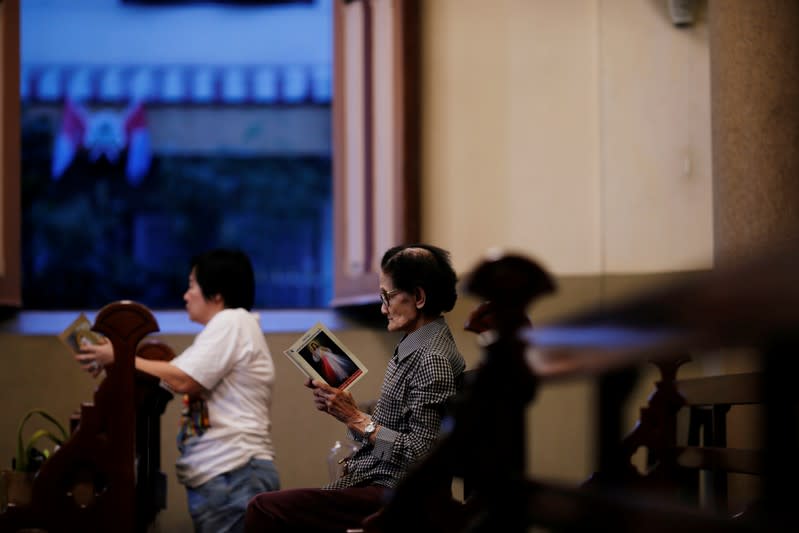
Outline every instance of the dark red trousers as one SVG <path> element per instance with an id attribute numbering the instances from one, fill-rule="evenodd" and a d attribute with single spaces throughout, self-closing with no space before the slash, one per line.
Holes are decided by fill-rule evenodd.
<path id="1" fill-rule="evenodd" d="M 263 493 L 252 498 L 248 504 L 245 521 L 245 529 L 246 533 L 277 532 L 292 532 L 345 533 L 348 528 L 360 528 L 362 520 L 382 508 L 385 503 L 388 489 L 381 486 L 372 485 L 368 486 L 328 490 L 318 489 L 289 489 Z"/>

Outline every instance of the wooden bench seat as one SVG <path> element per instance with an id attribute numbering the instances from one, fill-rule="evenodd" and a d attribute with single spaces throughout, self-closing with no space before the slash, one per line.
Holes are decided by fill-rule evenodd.
<path id="1" fill-rule="evenodd" d="M 733 407 L 744 405 L 763 405 L 762 387 L 763 373 L 755 372 L 682 379 L 676 379 L 677 368 L 685 362 L 681 360 L 673 364 L 661 365 L 661 377 L 633 429 L 619 444 L 620 457 L 608 462 L 610 471 L 599 472 L 591 480 L 622 480 L 627 484 L 657 493 L 659 497 L 709 510 L 720 515 L 739 514 L 746 506 L 731 505 L 728 492 L 730 474 L 764 475 L 764 463 L 763 440 L 757 439 L 746 448 L 728 448 L 728 418 Z M 647 451 L 647 463 L 644 473 L 633 467 L 634 455 L 641 447 Z M 752 482 L 753 489 L 748 492 L 756 495 L 760 484 Z M 756 501 L 758 496 L 750 496 L 751 501 Z"/>

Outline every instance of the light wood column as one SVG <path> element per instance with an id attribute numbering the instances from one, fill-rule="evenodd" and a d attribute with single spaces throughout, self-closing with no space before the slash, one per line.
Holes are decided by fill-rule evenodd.
<path id="1" fill-rule="evenodd" d="M 799 3 L 795 0 L 709 0 L 708 9 L 710 32 L 715 255 L 717 260 L 756 250 L 770 240 L 788 238 L 799 245 Z"/>

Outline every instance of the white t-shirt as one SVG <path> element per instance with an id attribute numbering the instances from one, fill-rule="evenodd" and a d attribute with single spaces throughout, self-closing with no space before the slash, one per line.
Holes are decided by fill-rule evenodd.
<path id="1" fill-rule="evenodd" d="M 190 376 L 208 391 L 203 397 L 207 408 L 207 421 L 211 425 L 200 434 L 188 438 L 184 443 L 184 449 L 176 464 L 178 481 L 189 487 L 199 486 L 215 476 L 241 467 L 252 458 L 274 460 L 274 450 L 271 435 L 271 398 L 275 372 L 272 358 L 256 315 L 240 308 L 221 310 L 210 320 L 188 348 L 170 362 Z"/>

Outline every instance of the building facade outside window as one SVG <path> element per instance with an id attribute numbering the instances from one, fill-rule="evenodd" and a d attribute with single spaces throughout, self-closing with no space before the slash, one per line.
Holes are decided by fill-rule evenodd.
<path id="1" fill-rule="evenodd" d="M 251 255 L 257 273 L 256 308 L 326 308 L 332 297 L 332 253 L 331 0 L 271 6 L 178 5 L 159 7 L 92 0 L 59 4 L 30 0 L 21 5 L 22 250 L 23 306 L 28 309 L 98 308 L 115 299 L 135 299 L 154 309 L 182 308 L 181 295 L 186 285 L 185 266 L 192 255 L 219 246 L 241 248 Z"/>

